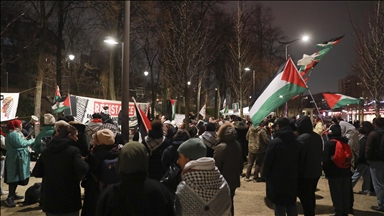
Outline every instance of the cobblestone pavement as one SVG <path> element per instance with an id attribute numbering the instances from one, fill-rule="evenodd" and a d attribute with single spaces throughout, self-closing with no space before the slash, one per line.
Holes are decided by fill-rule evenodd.
<path id="1" fill-rule="evenodd" d="M 273 206 L 265 198 L 265 183 L 259 182 L 261 183 L 245 182 L 241 178 L 241 187 L 236 190 L 235 201 L 235 215 L 257 216 L 274 215 Z M 317 198 L 316 215 L 329 215 L 333 213 L 333 209 L 329 191 L 327 179 L 320 178 L 318 185 L 319 191 L 316 192 Z M 17 206 L 14 208 L 10 208 L 6 207 L 4 201 L 7 196 L 1 196 L 1 216 L 11 216 L 15 215 L 32 216 L 45 215 L 37 204 L 25 206 L 22 203 L 23 200 L 17 202 Z M 358 194 L 354 194 L 354 215 L 359 216 L 379 216 L 384 214 L 382 213 L 371 210 L 371 205 L 377 205 L 376 197 Z M 40 182 L 41 179 L 31 177 L 28 186 L 19 186 L 16 192 L 20 195 L 24 195 L 27 188 L 36 182 Z M 303 213 L 300 202 L 298 200 L 297 204 L 299 215 L 303 215 Z M 362 179 L 357 184 L 354 189 L 355 192 L 359 191 L 361 187 Z M 8 189 L 8 185 L 2 183 L 3 189 Z"/>

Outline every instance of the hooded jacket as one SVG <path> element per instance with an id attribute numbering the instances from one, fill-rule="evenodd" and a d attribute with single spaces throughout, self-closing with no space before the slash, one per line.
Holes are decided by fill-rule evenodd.
<path id="1" fill-rule="evenodd" d="M 251 153 L 256 154 L 260 154 L 264 153 L 267 147 L 267 144 L 269 141 L 267 134 L 264 128 L 260 126 L 256 127 L 255 127 L 252 125 L 248 131 L 246 135 L 246 139 L 248 140 L 248 152 Z"/>
<path id="2" fill-rule="evenodd" d="M 215 131 L 206 131 L 201 135 L 199 137 L 206 146 L 207 148 L 207 152 L 206 156 L 209 157 L 213 157 L 214 150 L 216 142 L 217 142 L 217 138 L 216 133 Z"/>
<path id="3" fill-rule="evenodd" d="M 268 144 L 264 159 L 264 170 L 263 174 L 266 181 L 266 194 L 268 199 L 275 204 L 284 206 L 289 205 L 294 205 L 296 202 L 298 182 L 299 149 L 299 142 L 297 141 L 292 129 L 290 126 L 284 126 L 277 131 L 274 139 Z"/>
<path id="4" fill-rule="evenodd" d="M 300 135 L 297 138 L 300 144 L 300 149 L 299 178 L 319 178 L 322 174 L 322 168 L 321 159 L 323 151 L 323 144 L 320 135 L 313 131 L 312 126 L 311 119 L 307 116 L 303 116 L 297 120 L 296 125 L 297 130 Z"/>
<path id="5" fill-rule="evenodd" d="M 369 161 L 383 161 L 384 163 L 384 159 L 381 159 L 377 157 L 375 153 L 378 149 L 381 142 L 382 135 L 383 137 L 384 135 L 384 127 L 377 127 L 368 135 L 366 144 L 365 153 L 366 159 Z"/>
<path id="6" fill-rule="evenodd" d="M 238 187 L 240 187 L 240 180 L 239 176 L 243 168 L 242 149 L 239 143 L 236 141 L 237 137 L 237 133 L 234 127 L 230 124 L 226 123 L 219 128 L 218 135 L 219 139 L 217 143 L 218 143 L 215 149 L 214 154 L 215 163 L 218 168 L 228 183 L 232 192 Z"/>
<path id="7" fill-rule="evenodd" d="M 149 163 L 148 162 L 148 154 L 144 145 L 138 142 L 128 142 L 120 151 L 118 161 L 118 171 L 122 178 L 121 182 L 111 186 L 104 190 L 99 198 L 96 210 L 96 215 L 167 215 L 174 216 L 173 201 L 171 195 L 165 186 L 156 180 L 150 179 L 147 176 Z"/>
<path id="8" fill-rule="evenodd" d="M 164 168 L 168 169 L 171 164 L 173 164 L 177 165 L 176 162 L 178 160 L 179 156 L 177 150 L 182 143 L 187 140 L 186 137 L 182 136 L 179 136 L 174 138 L 172 144 L 165 149 L 162 156 L 161 161 L 162 164 Z"/>
<path id="9" fill-rule="evenodd" d="M 41 141 L 43 137 L 53 137 L 55 132 L 54 129 L 54 125 L 44 125 L 42 128 L 41 132 L 37 135 L 34 142 L 32 147 L 35 152 L 35 153 L 40 154 L 42 152 L 43 148 Z"/>
<path id="10" fill-rule="evenodd" d="M 88 172 L 89 168 L 88 164 L 82 159 L 79 149 L 74 146 L 75 141 L 66 137 L 57 136 L 53 138 L 48 146 L 44 149 L 33 170 L 33 176 L 43 178 L 42 184 L 45 189 L 43 193 L 44 198 L 43 201 L 43 211 L 46 212 L 56 214 L 61 214 L 68 213 L 80 210 L 82 206 L 81 200 L 80 181 L 86 174 Z"/>

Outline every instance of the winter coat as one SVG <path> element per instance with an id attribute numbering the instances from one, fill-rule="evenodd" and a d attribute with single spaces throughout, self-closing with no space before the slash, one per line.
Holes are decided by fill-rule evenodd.
<path id="1" fill-rule="evenodd" d="M 323 130 L 323 123 L 320 121 L 318 121 L 315 125 L 314 129 L 313 127 L 313 132 L 317 133 L 318 135 L 322 136 Z M 310 121 L 311 125 L 311 129 L 312 128 L 312 124 Z"/>
<path id="2" fill-rule="evenodd" d="M 162 216 L 171 216 L 175 215 L 173 207 L 173 202 L 172 197 L 166 187 L 159 182 L 155 180 L 147 178 L 147 176 L 143 173 L 138 172 L 122 176 L 122 182 L 113 185 L 104 190 L 100 196 L 96 209 L 96 215 L 100 216 L 115 215 L 131 215 Z"/>
<path id="3" fill-rule="evenodd" d="M 228 183 L 230 187 L 231 191 L 234 191 L 238 187 L 240 187 L 240 180 L 239 176 L 243 168 L 242 149 L 239 143 L 236 141 L 237 137 L 237 133 L 235 129 L 231 126 L 226 125 L 222 125 L 219 131 L 218 137 L 220 137 L 220 140 L 218 140 L 216 147 L 214 151 L 214 155 L 215 163 L 218 168 Z"/>
<path id="4" fill-rule="evenodd" d="M 324 145 L 324 152 L 322 158 L 323 165 L 323 169 L 327 178 L 337 178 L 351 176 L 351 169 L 349 168 L 341 168 L 335 165 L 331 158 L 335 153 L 336 143 L 335 141 L 332 141 L 332 139 L 338 140 L 345 143 L 348 143 L 348 139 L 345 137 L 330 137 L 330 141 L 326 142 Z"/>
<path id="5" fill-rule="evenodd" d="M 379 146 L 380 145 L 382 136 L 384 136 L 384 127 L 378 127 L 368 134 L 365 151 L 365 156 L 368 161 L 383 161 L 384 163 L 384 160 L 382 159 L 377 158 L 376 154 L 375 153 Z"/>
<path id="6" fill-rule="evenodd" d="M 276 137 L 268 144 L 264 159 L 264 169 L 263 173 L 266 180 L 266 196 L 274 204 L 283 206 L 296 204 L 298 181 L 299 150 L 299 143 L 296 139 L 292 129 L 290 126 L 285 126 L 276 132 Z"/>
<path id="7" fill-rule="evenodd" d="M 42 154 L 41 153 L 43 149 L 43 145 L 42 147 L 41 141 L 43 137 L 53 137 L 55 133 L 53 125 L 44 125 L 42 128 L 42 129 L 38 135 L 36 136 L 35 141 L 33 144 L 32 148 L 35 153 L 40 154 Z"/>
<path id="8" fill-rule="evenodd" d="M 37 161 L 32 173 L 36 177 L 43 177 L 42 186 L 45 188 L 43 194 L 43 211 L 48 213 L 57 214 L 61 214 L 68 213 L 80 210 L 82 206 L 80 184 L 81 179 L 87 174 L 89 167 L 87 163 L 82 158 L 79 149 L 74 146 L 75 141 L 66 137 L 57 136 L 53 138 L 47 148 L 43 150 L 42 154 Z"/>
<path id="9" fill-rule="evenodd" d="M 80 123 L 74 122 L 70 122 L 72 126 L 74 126 L 78 131 L 78 139 L 74 144 L 75 146 L 79 148 L 80 152 L 83 157 L 87 156 L 89 152 L 89 146 L 86 136 L 87 136 L 85 131 L 86 127 L 85 125 Z"/>
<path id="10" fill-rule="evenodd" d="M 231 203 L 231 196 L 230 189 L 228 184 L 215 165 L 214 159 L 209 157 L 205 157 L 190 161 L 185 165 L 182 176 L 182 180 L 177 188 L 175 202 L 176 215 L 230 215 Z"/>
<path id="11" fill-rule="evenodd" d="M 206 131 L 201 135 L 199 137 L 206 146 L 207 152 L 206 156 L 209 157 L 213 157 L 215 145 L 217 141 L 216 131 Z"/>
<path id="12" fill-rule="evenodd" d="M 28 147 L 34 143 L 35 139 L 25 140 L 19 132 L 19 129 L 15 129 L 10 131 L 6 137 L 5 141 L 6 151 L 7 149 L 6 155 L 6 159 L 5 163 L 6 169 L 6 183 L 10 183 L 22 181 L 30 177 L 30 153 Z"/>
<path id="13" fill-rule="evenodd" d="M 340 121 L 339 123 L 341 130 L 341 134 L 342 136 L 347 138 L 348 139 L 348 143 L 351 148 L 358 157 L 359 151 L 359 145 L 358 132 L 355 127 L 355 126 L 345 121 Z"/>
<path id="14" fill-rule="evenodd" d="M 83 180 L 81 185 L 84 187 L 85 196 L 84 198 L 84 202 L 82 210 L 81 215 L 88 216 L 95 215 L 96 207 L 97 202 L 100 195 L 99 183 L 97 180 L 100 180 L 102 176 L 102 164 L 105 159 L 113 159 L 117 158 L 119 152 L 117 144 L 113 145 L 96 145 L 93 149 L 92 153 L 91 153 L 86 157 L 85 162 L 87 162 L 89 166 L 89 172 L 84 180 Z M 92 175 L 92 174 L 98 179 L 96 180 Z"/>
<path id="15" fill-rule="evenodd" d="M 175 137 L 171 145 L 166 148 L 163 153 L 161 160 L 161 162 L 164 168 L 167 169 L 172 163 L 176 165 L 177 165 L 176 161 L 178 160 L 179 156 L 177 150 L 182 143 L 187 140 L 183 137 L 184 138 L 179 137 Z"/>
<path id="16" fill-rule="evenodd" d="M 359 152 L 359 156 L 357 160 L 357 164 L 364 164 L 368 165 L 367 158 L 366 160 L 365 153 L 367 138 L 368 137 L 364 134 L 360 134 L 359 137 L 359 144 L 360 148 Z"/>
<path id="17" fill-rule="evenodd" d="M 248 131 L 246 135 L 246 139 L 248 140 L 248 152 L 254 154 L 260 154 L 264 153 L 267 147 L 267 144 L 269 141 L 267 134 L 264 128 L 260 126 L 256 127 L 255 127 L 252 125 Z"/>
<path id="18" fill-rule="evenodd" d="M 247 125 L 243 122 L 237 122 L 234 126 L 236 130 L 237 134 L 237 141 L 242 144 L 243 143 L 247 143 L 246 135 L 248 131 L 248 129 Z"/>
<path id="19" fill-rule="evenodd" d="M 161 132 L 161 137 L 159 138 L 154 138 L 150 136 L 146 136 L 143 142 L 143 143 L 146 147 L 149 155 L 149 160 L 148 177 L 159 181 L 167 171 L 167 168 L 163 167 L 161 160 L 163 155 L 163 151 L 171 144 L 171 140 L 170 139 L 163 136 L 162 131 Z"/>
<path id="20" fill-rule="evenodd" d="M 300 153 L 299 174 L 299 178 L 319 178 L 322 174 L 322 168 L 321 159 L 323 151 L 323 143 L 321 138 L 319 134 L 313 132 L 312 128 L 312 124 L 310 118 L 305 116 L 299 119 L 296 123 L 297 130 L 300 135 L 297 138 L 300 144 Z"/>

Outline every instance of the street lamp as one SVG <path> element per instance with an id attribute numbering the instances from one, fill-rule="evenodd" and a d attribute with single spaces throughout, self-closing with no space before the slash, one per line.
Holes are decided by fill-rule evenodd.
<path id="1" fill-rule="evenodd" d="M 253 70 L 252 73 L 253 73 L 252 76 L 253 82 L 252 86 L 253 88 L 252 95 L 255 95 L 255 70 Z M 250 71 L 251 69 L 247 67 L 243 69 L 246 71 Z"/>
<path id="2" fill-rule="evenodd" d="M 68 79 L 69 77 L 68 82 L 68 97 L 70 94 L 70 84 L 72 69 L 71 65 L 72 66 L 70 62 L 70 65 L 69 70 L 70 68 L 69 72 L 69 76 Z M 75 56 L 73 54 L 69 54 L 71 55 L 68 55 L 69 60 L 71 61 L 75 59 Z"/>
<path id="3" fill-rule="evenodd" d="M 301 40 L 306 41 L 310 40 L 309 39 L 309 36 L 306 35 L 301 38 L 298 38 L 294 40 L 286 42 L 277 41 L 281 44 L 284 44 L 285 46 L 285 55 L 287 61 L 288 58 L 288 48 L 289 44 L 293 43 L 301 39 Z"/>
<path id="4" fill-rule="evenodd" d="M 189 81 L 188 80 L 187 85 L 190 85 L 192 83 Z"/>
<path id="5" fill-rule="evenodd" d="M 144 75 L 147 77 L 149 73 L 148 71 L 144 71 Z"/>
<path id="6" fill-rule="evenodd" d="M 119 43 L 111 37 L 110 37 L 105 40 L 104 41 L 105 43 L 113 45 L 115 45 Z"/>
<path id="7" fill-rule="evenodd" d="M 71 54 L 68 56 L 71 61 L 74 60 L 75 56 Z"/>

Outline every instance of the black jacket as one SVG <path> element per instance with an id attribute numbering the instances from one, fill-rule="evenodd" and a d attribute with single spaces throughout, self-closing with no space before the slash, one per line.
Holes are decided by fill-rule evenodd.
<path id="1" fill-rule="evenodd" d="M 325 173 L 325 176 L 329 178 L 337 178 L 349 176 L 351 175 L 351 171 L 350 168 L 341 168 L 335 165 L 331 158 L 335 153 L 336 142 L 334 141 L 330 141 L 333 139 L 348 143 L 348 139 L 345 137 L 332 137 L 329 141 L 324 144 L 324 151 L 322 159 L 323 165 L 323 169 Z"/>
<path id="2" fill-rule="evenodd" d="M 82 159 L 79 149 L 74 146 L 74 141 L 66 137 L 54 137 L 38 159 L 34 168 L 32 175 L 36 177 L 43 177 L 42 183 L 45 189 L 43 193 L 44 198 L 43 201 L 43 211 L 45 212 L 57 214 L 68 213 L 80 210 L 82 205 L 81 200 L 80 181 L 85 175 L 88 172 L 89 168 L 88 164 Z"/>
<path id="3" fill-rule="evenodd" d="M 321 137 L 317 133 L 313 132 L 312 124 L 310 118 L 306 116 L 299 118 L 296 124 L 297 130 L 300 134 L 297 139 L 300 144 L 299 169 L 299 178 L 319 178 L 322 174 L 322 166 L 321 162 L 323 150 L 323 145 Z"/>
<path id="4" fill-rule="evenodd" d="M 367 136 L 366 135 L 362 135 L 364 136 L 359 139 L 359 146 L 360 146 L 358 159 L 357 160 L 357 164 L 364 164 L 368 165 L 367 158 L 366 160 L 365 153 L 367 138 Z"/>
<path id="5" fill-rule="evenodd" d="M 298 180 L 299 149 L 299 144 L 290 126 L 285 126 L 276 132 L 276 136 L 267 146 L 264 161 L 264 169 L 263 173 L 266 180 L 266 190 L 267 198 L 275 204 L 278 205 L 293 205 L 296 203 Z"/>
<path id="6" fill-rule="evenodd" d="M 164 215 L 171 216 L 175 215 L 173 207 L 173 201 L 171 196 L 166 187 L 159 182 L 155 180 L 147 178 L 145 174 L 141 173 L 135 173 L 123 176 L 123 181 L 112 186 L 103 191 L 97 204 L 96 215 L 100 216 L 115 215 L 147 215 L 145 216 L 157 215 L 161 216 Z"/>

